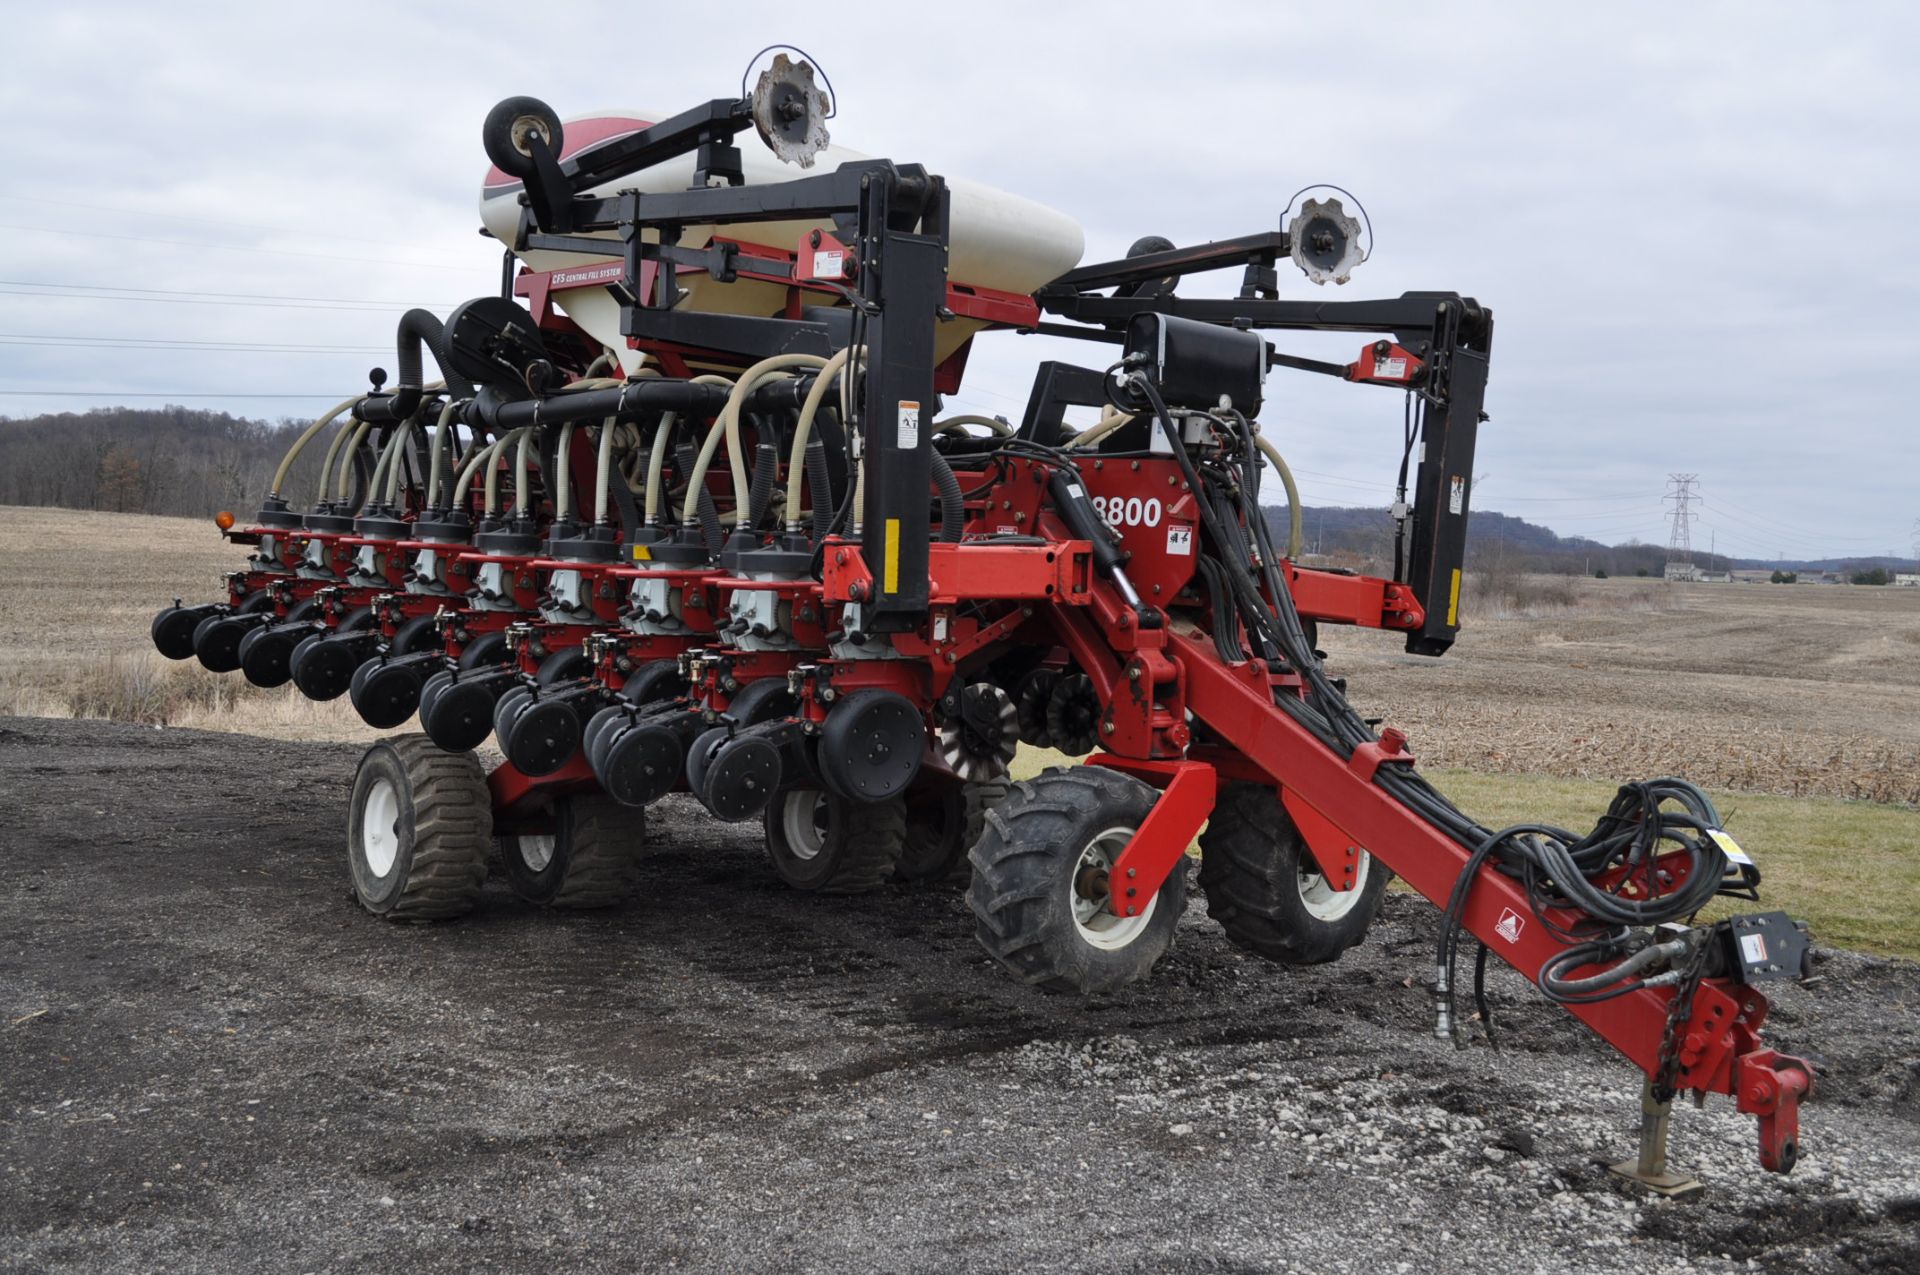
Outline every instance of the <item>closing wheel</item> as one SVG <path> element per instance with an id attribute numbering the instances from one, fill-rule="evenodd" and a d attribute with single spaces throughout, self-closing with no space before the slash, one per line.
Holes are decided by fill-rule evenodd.
<path id="1" fill-rule="evenodd" d="M 714 749 L 703 768 L 702 784 L 695 794 L 712 814 L 723 821 L 736 822 L 750 818 L 764 810 L 780 785 L 782 767 L 780 750 L 764 736 L 746 735 L 727 740 Z"/>
<path id="2" fill-rule="evenodd" d="M 193 653 L 208 671 L 225 674 L 240 668 L 240 644 L 251 632 L 274 622 L 272 596 L 265 590 L 257 590 L 248 596 L 238 608 L 229 613 L 217 613 L 197 623 L 192 636 Z"/>
<path id="3" fill-rule="evenodd" d="M 193 640 L 195 631 L 203 621 L 226 612 L 225 603 L 207 603 L 191 607 L 171 606 L 156 613 L 151 626 L 151 634 L 155 649 L 167 659 L 177 661 L 193 658 L 194 652 Z"/>
<path id="4" fill-rule="evenodd" d="M 274 688 L 285 684 L 291 678 L 290 659 L 294 648 L 307 637 L 324 630 L 324 626 L 315 621 L 291 618 L 286 621 L 269 624 L 247 633 L 240 643 L 237 652 L 243 675 L 250 684 L 263 688 Z"/>
<path id="5" fill-rule="evenodd" d="M 582 729 L 581 717 L 573 702 L 552 697 L 534 698 L 529 691 L 512 715 L 512 720 L 502 725 L 504 713 L 496 713 L 496 738 L 507 759 L 525 775 L 536 777 L 554 773 L 570 760 L 579 747 Z"/>
<path id="6" fill-rule="evenodd" d="M 1202 856 L 1199 878 L 1206 895 L 1208 915 L 1220 923 L 1232 943 L 1282 964 L 1329 963 L 1363 939 L 1374 918 L 1390 874 L 1364 850 L 1358 851 L 1353 889 L 1336 891 L 1326 880 L 1296 826 L 1270 787 L 1236 782 L 1224 788 L 1200 840 Z"/>
<path id="7" fill-rule="evenodd" d="M 827 894 L 850 894 L 871 891 L 889 879 L 902 851 L 907 831 L 906 805 L 899 797 L 876 803 L 855 802 L 823 788 L 792 788 L 780 794 L 764 811 L 766 846 L 775 872 L 788 884 L 799 890 Z"/>
<path id="8" fill-rule="evenodd" d="M 639 886 L 645 837 L 645 812 L 620 805 L 601 794 L 578 793 L 556 801 L 552 832 L 503 836 L 498 841 L 508 883 L 516 895 L 528 902 L 568 909 L 588 909 L 615 906 L 631 898 Z"/>
<path id="9" fill-rule="evenodd" d="M 501 101 L 490 110 L 483 123 L 482 132 L 483 149 L 491 162 L 509 176 L 524 179 L 534 173 L 534 164 L 531 137 L 536 134 L 541 136 L 557 160 L 564 141 L 561 122 L 552 108 L 538 99 L 527 96 L 516 96 Z"/>
<path id="10" fill-rule="evenodd" d="M 367 910 L 392 920 L 427 921 L 459 916 L 472 909 L 485 879 L 492 827 L 491 804 L 484 773 L 473 756 L 442 751 L 423 735 L 405 735 L 373 745 L 361 759 L 353 784 L 348 824 L 348 859 L 356 897 Z"/>
<path id="11" fill-rule="evenodd" d="M 483 743 L 492 731 L 494 709 L 504 688 L 517 685 L 510 670 L 492 669 L 464 673 L 458 676 L 448 670 L 436 674 L 423 686 L 419 711 L 421 725 L 438 745 L 450 751 L 468 751 Z"/>
<path id="12" fill-rule="evenodd" d="M 456 662 L 458 669 L 466 670 L 507 663 L 514 655 L 506 642 L 505 635 L 500 632 L 490 632 L 477 636 L 463 648 Z"/>
<path id="13" fill-rule="evenodd" d="M 1137 780 L 1099 766 L 1054 768 L 1016 785 L 1005 801 L 986 813 L 983 833 L 969 854 L 974 874 L 967 898 L 977 920 L 976 937 L 985 949 L 1018 977 L 1050 991 L 1108 992 L 1143 978 L 1170 946 L 1186 903 L 1187 873 L 1182 859 L 1156 894 L 1145 900 L 1135 916 L 1116 915 L 1108 908 L 1108 872 L 1158 797 L 1154 790 Z"/>
<path id="14" fill-rule="evenodd" d="M 828 786 L 844 797 L 869 802 L 883 801 L 904 793 L 918 774 L 926 749 L 926 728 L 921 713 L 910 700 L 895 692 L 868 687 L 845 696 L 826 716 L 817 751 L 819 769 Z"/>
<path id="15" fill-rule="evenodd" d="M 687 760 L 687 751 L 679 735 L 664 725 L 650 724 L 607 727 L 600 737 L 602 743 L 595 756 L 595 772 L 609 795 L 625 806 L 644 806 L 671 792 Z M 602 712 L 620 713 L 616 707 Z"/>
<path id="16" fill-rule="evenodd" d="M 908 825 L 906 843 L 896 871 L 896 879 L 917 882 L 930 882 L 948 879 L 966 863 L 967 855 L 983 831 L 985 812 L 1004 800 L 1010 788 L 1010 780 L 998 778 L 967 784 L 947 782 L 935 786 L 924 782 L 907 795 Z"/>
<path id="17" fill-rule="evenodd" d="M 432 666 L 422 662 L 402 662 L 373 660 L 365 663 L 355 672 L 350 690 L 352 704 L 364 721 L 376 729 L 393 729 L 411 718 L 419 705 L 423 684 Z"/>

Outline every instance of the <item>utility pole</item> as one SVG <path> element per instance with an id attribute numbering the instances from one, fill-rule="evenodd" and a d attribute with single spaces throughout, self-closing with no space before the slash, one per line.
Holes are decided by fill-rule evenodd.
<path id="1" fill-rule="evenodd" d="M 1694 575 L 1690 532 L 1691 524 L 1697 516 L 1691 507 L 1697 499 L 1698 474 L 1669 474 L 1667 493 L 1662 502 L 1671 506 L 1671 528 L 1667 559 L 1666 577 L 1670 579 L 1692 579 Z"/>

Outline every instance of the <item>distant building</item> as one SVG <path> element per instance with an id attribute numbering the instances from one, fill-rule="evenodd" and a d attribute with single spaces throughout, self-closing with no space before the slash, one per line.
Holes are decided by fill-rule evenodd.
<path id="1" fill-rule="evenodd" d="M 1695 578 L 1697 581 L 1705 583 L 1730 583 L 1733 577 L 1730 572 L 1697 571 Z"/>
<path id="2" fill-rule="evenodd" d="M 1701 577 L 1700 569 L 1694 564 L 1690 563 L 1668 562 L 1665 567 L 1664 578 L 1669 581 L 1677 581 L 1690 582 L 1698 581 Z"/>
<path id="3" fill-rule="evenodd" d="M 1895 573 L 1891 581 L 1892 585 L 1902 587 L 1913 587 L 1920 588 L 1920 573 Z"/>

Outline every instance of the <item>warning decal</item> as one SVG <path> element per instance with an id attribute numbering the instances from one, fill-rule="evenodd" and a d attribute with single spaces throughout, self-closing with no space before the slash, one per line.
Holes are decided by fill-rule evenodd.
<path id="1" fill-rule="evenodd" d="M 1192 526 L 1175 524 L 1168 526 L 1166 552 L 1173 556 L 1190 556 L 1192 552 Z"/>
<path id="2" fill-rule="evenodd" d="M 1511 908 L 1504 908 L 1501 913 L 1494 927 L 1496 934 L 1510 944 L 1517 943 L 1519 937 L 1524 928 L 1525 920 Z"/>
<path id="3" fill-rule="evenodd" d="M 913 449 L 918 447 L 920 424 L 920 403 L 916 401 L 901 400 L 898 405 L 897 446 L 902 449 Z"/>

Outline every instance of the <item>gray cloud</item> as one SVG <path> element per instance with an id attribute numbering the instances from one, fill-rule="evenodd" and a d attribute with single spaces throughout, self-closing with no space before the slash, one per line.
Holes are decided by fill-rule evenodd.
<path id="1" fill-rule="evenodd" d="M 0 291 L 0 390 L 64 390 L 59 398 L 0 394 L 0 412 L 19 416 L 138 393 L 232 394 L 206 404 L 258 415 L 302 414 L 353 390 L 389 343 L 394 308 L 449 303 L 494 287 L 499 256 L 474 233 L 481 116 L 502 95 L 533 92 L 569 114 L 604 106 L 677 107 L 728 91 L 759 40 L 800 34 L 842 94 L 837 141 L 993 183 L 1068 210 L 1087 225 L 1090 257 L 1118 255 L 1141 233 L 1194 241 L 1269 227 L 1299 185 L 1335 180 L 1363 198 L 1380 234 L 1379 252 L 1341 296 L 1455 288 L 1494 306 L 1499 323 L 1478 503 L 1606 539 L 1664 538 L 1658 498 L 1668 470 L 1699 471 L 1709 507 L 1697 534 L 1739 554 L 1905 552 L 1919 508 L 1920 448 L 1906 419 L 1920 281 L 1920 183 L 1910 162 L 1920 114 L 1903 62 L 1920 29 L 1906 6 L 1523 6 L 969 5 L 963 14 L 880 5 L 813 37 L 788 6 L 728 6 L 724 25 L 683 7 L 475 5 L 396 13 L 393 6 L 156 6 L 107 4 L 14 11 L 0 65 L 0 104 L 12 125 L 0 141 L 0 280 L 172 290 L 164 299 L 116 302 Z M 1393 395 L 1280 374 L 1266 414 L 1314 503 L 1381 503 L 1389 494 L 1401 408 Z M 1057 342 L 1003 335 L 980 342 L 962 404 L 1016 415 L 1038 357 L 1065 357 Z M 378 302 L 390 308 L 257 308 L 217 303 L 216 292 Z M 346 347 L 326 350 L 62 348 L 49 339 Z M 1353 340 L 1296 340 L 1290 349 L 1350 358 Z"/>

